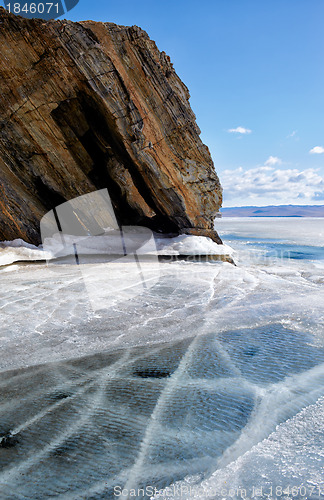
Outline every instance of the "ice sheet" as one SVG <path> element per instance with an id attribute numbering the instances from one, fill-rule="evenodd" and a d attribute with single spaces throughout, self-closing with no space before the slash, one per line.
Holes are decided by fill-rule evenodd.
<path id="1" fill-rule="evenodd" d="M 180 498 L 179 491 L 183 500 L 203 499 L 239 499 L 244 498 L 248 500 L 278 497 L 286 500 L 294 498 L 313 500 L 322 498 L 324 494 L 324 453 L 323 449 L 324 435 L 324 398 L 320 398 L 316 403 L 305 408 L 292 418 L 277 426 L 276 430 L 265 439 L 224 468 L 218 469 L 210 478 L 199 483 L 195 477 L 188 477 L 186 481 L 177 483 L 155 495 L 155 499 L 169 499 Z"/>
<path id="2" fill-rule="evenodd" d="M 262 217 L 258 218 L 248 217 L 227 217 L 225 218 L 217 218 L 215 221 L 215 228 L 226 240 L 230 239 L 230 235 L 250 237 L 257 240 L 264 239 L 273 239 L 283 242 L 288 242 L 291 244 L 307 244 L 324 247 L 324 218 L 309 218 L 303 217 L 299 218 L 291 217 Z"/>
<path id="3" fill-rule="evenodd" d="M 236 251 L 237 267 L 227 263 L 162 262 L 143 262 L 147 275 L 160 273 L 155 285 L 125 301 L 112 301 L 103 309 L 93 312 L 80 266 L 19 263 L 0 270 L 1 352 L 2 432 L 14 431 L 20 440 L 16 447 L 5 451 L 5 467 L 0 480 L 3 492 L 33 498 L 51 494 L 70 499 L 109 498 L 115 485 L 132 488 L 148 485 L 164 488 L 173 484 L 206 486 L 210 490 L 233 478 L 231 485 L 262 486 L 286 484 L 317 488 L 321 486 L 323 434 L 319 431 L 323 418 L 323 399 L 324 371 L 323 264 L 300 249 L 303 258 L 288 258 L 277 253 L 263 255 L 258 244 L 247 243 L 246 231 L 253 237 L 250 221 L 244 222 L 231 243 Z M 117 284 L 126 267 L 116 262 L 111 278 Z M 299 237 L 300 225 L 289 220 L 292 241 Z M 318 235 L 315 227 L 311 246 L 316 246 Z M 253 259 L 244 259 L 244 251 L 253 252 Z M 253 241 L 258 243 L 262 240 L 255 231 Z M 234 230 L 229 220 L 228 235 Z M 299 459 L 294 469 L 293 456 Z"/>

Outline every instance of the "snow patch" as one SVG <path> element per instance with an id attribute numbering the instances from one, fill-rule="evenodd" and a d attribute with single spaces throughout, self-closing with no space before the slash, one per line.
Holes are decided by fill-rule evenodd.
<path id="1" fill-rule="evenodd" d="M 32 261 L 49 260 L 55 257 L 60 257 L 68 255 L 74 255 L 75 250 L 73 245 L 75 244 L 79 254 L 84 255 L 97 255 L 110 254 L 123 255 L 123 245 L 119 231 L 112 231 L 103 235 L 90 237 L 78 237 L 71 235 L 62 235 L 58 233 L 51 238 L 46 239 L 43 246 L 37 246 L 27 243 L 21 239 L 16 239 L 12 241 L 8 241 L 0 242 L 0 266 L 4 266 L 21 261 Z M 134 234 L 127 234 L 127 248 L 135 252 L 139 255 L 209 255 L 232 256 L 234 252 L 228 245 L 220 245 L 214 242 L 209 238 L 204 236 L 182 235 L 175 237 L 168 237 L 155 234 L 151 241 L 142 245 L 143 237 L 141 232 L 134 231 Z"/>
<path id="2" fill-rule="evenodd" d="M 24 261 L 33 261 L 46 260 L 52 256 L 40 247 L 35 246 L 26 242 L 21 239 L 16 239 L 12 241 L 6 241 L 0 242 L 0 266 L 4 266 L 9 265 L 15 262 Z"/>

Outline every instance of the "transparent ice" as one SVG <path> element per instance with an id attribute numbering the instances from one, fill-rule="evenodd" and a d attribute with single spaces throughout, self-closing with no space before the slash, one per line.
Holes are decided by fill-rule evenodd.
<path id="1" fill-rule="evenodd" d="M 150 485 L 162 490 L 171 485 L 203 486 L 207 498 L 221 486 L 244 487 L 251 494 L 253 486 L 287 485 L 307 487 L 308 497 L 313 499 L 323 485 L 323 464 L 324 328 L 323 305 L 324 265 L 322 242 L 324 220 L 291 219 L 277 220 L 225 220 L 217 221 L 219 231 L 225 242 L 235 249 L 236 266 L 226 263 L 160 262 L 160 278 L 151 288 L 125 302 L 111 303 L 107 309 L 93 311 L 88 299 L 80 266 L 62 265 L 47 267 L 45 263 L 24 263 L 0 268 L 1 290 L 1 324 L 0 433 L 2 437 L 0 485 L 3 498 L 114 499 L 114 487 L 119 485 L 129 491 Z M 156 262 L 145 262 L 146 273 L 154 275 Z M 115 279 L 123 270 L 122 264 L 115 263 Z M 283 252 L 283 245 L 291 245 L 293 252 Z M 204 498 L 193 493 L 186 498 Z"/>

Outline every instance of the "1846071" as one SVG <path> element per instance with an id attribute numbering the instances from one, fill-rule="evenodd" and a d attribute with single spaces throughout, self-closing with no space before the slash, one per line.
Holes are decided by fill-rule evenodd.
<path id="1" fill-rule="evenodd" d="M 50 2 L 45 3 L 39 2 L 41 3 L 27 3 L 23 4 L 19 3 L 7 3 L 6 6 L 8 11 L 15 14 L 44 14 L 42 13 L 51 14 L 58 14 L 60 9 L 60 3 L 48 3 Z"/>
<path id="2" fill-rule="evenodd" d="M 45 20 L 56 19 L 67 13 L 78 4 L 79 0 L 53 0 L 53 3 L 49 0 L 0 0 L 0 4 L 3 3 L 7 11 L 12 14 L 24 17 L 29 19 L 36 18 Z"/>

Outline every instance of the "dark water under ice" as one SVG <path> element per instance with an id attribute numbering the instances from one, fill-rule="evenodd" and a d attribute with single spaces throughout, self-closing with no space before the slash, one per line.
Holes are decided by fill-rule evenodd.
<path id="1" fill-rule="evenodd" d="M 309 336 L 277 324 L 261 327 L 217 332 L 180 341 L 103 353 L 72 360 L 0 373 L 1 404 L 0 409 L 0 432 L 3 437 L 0 449 L 0 499 L 42 499 L 54 497 L 73 499 L 114 499 L 114 487 L 138 488 L 149 485 L 163 488 L 190 475 L 197 475 L 197 481 L 206 477 L 223 464 L 225 456 L 229 462 L 257 442 L 269 435 L 279 423 L 289 418 L 305 406 L 315 402 L 323 393 L 324 370 L 319 368 L 324 361 L 324 349 L 313 345 Z"/>

